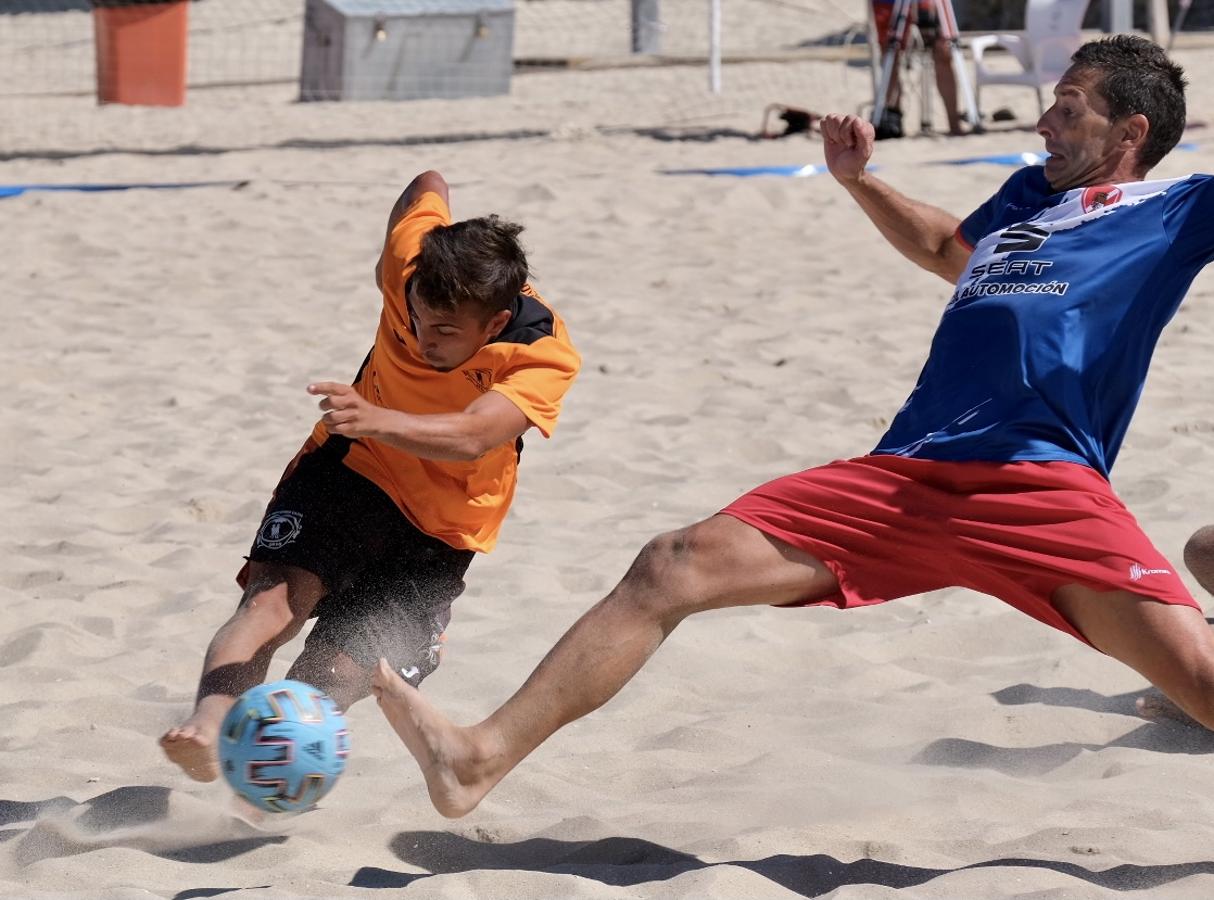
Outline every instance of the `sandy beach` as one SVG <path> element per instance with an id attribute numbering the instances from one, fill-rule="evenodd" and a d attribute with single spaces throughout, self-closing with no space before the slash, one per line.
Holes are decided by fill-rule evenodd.
<path id="1" fill-rule="evenodd" d="M 980 898 L 1196 900 L 1214 895 L 1214 734 L 1139 719 L 1133 705 L 1147 685 L 1134 672 L 992 599 L 958 588 L 857 611 L 746 609 L 691 618 L 611 704 L 553 737 L 464 820 L 445 820 L 432 810 L 416 767 L 371 701 L 350 709 L 353 749 L 347 773 L 316 811 L 255 827 L 237 818 L 228 788 L 191 782 L 163 758 L 155 739 L 189 712 L 206 642 L 239 600 L 234 578 L 276 479 L 315 421 L 308 381 L 352 378 L 373 337 L 381 303 L 371 275 L 389 208 L 413 174 L 432 167 L 447 176 L 457 219 L 494 212 L 522 222 L 537 287 L 564 317 L 585 361 L 553 439 L 528 438 L 517 496 L 498 549 L 474 562 L 448 632 L 447 658 L 423 690 L 458 722 L 477 722 L 510 695 L 575 617 L 613 586 L 648 537 L 710 515 L 743 491 L 777 475 L 870 450 L 913 385 L 950 288 L 891 250 L 831 177 L 669 175 L 670 170 L 821 164 L 818 139 L 751 140 L 767 102 L 851 112 L 865 99 L 868 73 L 828 59 L 726 66 L 726 93 L 708 96 L 701 67 L 521 73 L 506 97 L 408 103 L 295 104 L 291 85 L 205 88 L 177 110 L 103 106 L 80 94 L 0 97 L 11 132 L 0 137 L 0 180 L 9 185 L 218 182 L 178 190 L 34 191 L 0 199 L 5 266 L 0 353 L 13 364 L 0 466 L 0 674 L 0 896 L 101 898 L 301 897 L 566 898 Z M 1179 566 L 1186 537 L 1214 517 L 1214 410 L 1209 383 L 1214 346 L 1214 274 L 1204 272 L 1164 336 L 1112 482 L 1158 547 Z M 956 161 L 1041 151 L 1031 91 L 992 88 L 984 105 L 1010 107 L 1017 119 L 981 136 L 883 141 L 873 161 L 892 185 L 962 216 L 986 199 L 1014 168 Z M 1190 72 L 1189 133 L 1154 177 L 1214 171 L 1214 44 L 1187 35 L 1174 56 Z M 276 657 L 270 676 L 282 678 L 302 639 Z"/>

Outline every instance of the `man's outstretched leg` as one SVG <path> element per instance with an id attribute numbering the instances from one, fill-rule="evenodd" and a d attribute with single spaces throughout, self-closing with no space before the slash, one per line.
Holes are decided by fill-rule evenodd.
<path id="1" fill-rule="evenodd" d="M 937 89 L 942 99 L 946 114 L 950 135 L 957 136 L 965 134 L 958 102 L 958 91 L 955 71 L 953 66 L 952 49 L 951 45 L 946 39 L 937 38 L 933 44 L 934 69 Z"/>
<path id="2" fill-rule="evenodd" d="M 1150 695 L 1139 702 L 1139 711 L 1150 718 L 1167 717 L 1214 730 L 1214 634 L 1200 611 L 1190 606 L 1164 603 L 1124 591 L 1099 592 L 1073 584 L 1056 592 L 1053 603 L 1089 641 L 1103 652 L 1135 669 L 1160 691 L 1161 695 Z"/>
<path id="3" fill-rule="evenodd" d="M 1184 548 L 1184 559 L 1186 566 L 1200 585 L 1210 594 L 1214 596 L 1214 526 L 1205 526 L 1193 534 Z M 1138 699 L 1136 706 L 1140 714 L 1149 719 L 1170 719 L 1198 728 L 1202 725 L 1161 692 L 1154 690 Z"/>
<path id="4" fill-rule="evenodd" d="M 161 736 L 160 744 L 169 759 L 196 781 L 214 781 L 219 775 L 216 745 L 220 725 L 238 695 L 264 680 L 274 652 L 298 633 L 324 592 L 323 584 L 315 575 L 297 568 L 251 563 L 248 587 L 237 611 L 217 632 L 207 650 L 193 713 L 187 720 Z"/>
<path id="5" fill-rule="evenodd" d="M 456 727 L 382 661 L 372 678 L 372 689 L 384 713 L 422 769 L 432 801 L 440 813 L 453 818 L 470 812 L 499 780 L 557 729 L 593 711 L 615 695 L 639 670 L 678 624 L 691 613 L 730 606 L 783 604 L 822 598 L 839 589 L 834 575 L 820 561 L 733 518 L 719 515 L 686 529 L 658 537 L 645 547 L 619 585 L 568 630 L 515 695 L 480 725 Z"/>

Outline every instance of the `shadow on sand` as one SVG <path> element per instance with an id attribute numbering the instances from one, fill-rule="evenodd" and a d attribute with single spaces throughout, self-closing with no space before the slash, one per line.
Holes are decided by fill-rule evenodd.
<path id="1" fill-rule="evenodd" d="M 227 815 L 216 813 L 210 822 L 191 822 L 190 809 L 181 811 L 185 814 L 171 815 L 170 805 L 174 793 L 167 787 L 142 785 L 120 787 L 79 803 L 61 795 L 40 802 L 0 801 L 0 841 L 13 843 L 13 859 L 22 866 L 53 858 L 61 858 L 110 847 L 135 848 L 161 858 L 190 863 L 209 863 L 225 861 L 269 844 L 286 842 L 286 835 L 260 833 L 247 824 L 233 821 Z"/>
<path id="2" fill-rule="evenodd" d="M 1214 861 L 1152 866 L 1123 865 L 1097 871 L 1076 864 L 1036 859 L 1006 857 L 949 869 L 926 868 L 867 859 L 844 862 L 826 854 L 798 855 L 780 854 L 757 860 L 706 862 L 697 857 L 636 838 L 616 837 L 587 842 L 537 838 L 514 843 L 490 843 L 444 832 L 403 832 L 392 840 L 391 849 L 404 863 L 427 870 L 428 874 L 406 873 L 368 867 L 359 870 L 349 884 L 356 887 L 397 889 L 433 875 L 486 870 L 513 870 L 578 876 L 612 886 L 629 887 L 671 879 L 687 872 L 725 866 L 746 869 L 806 898 L 817 897 L 849 885 L 869 885 L 896 889 L 917 886 L 951 873 L 983 868 L 1048 869 L 1106 890 L 1123 891 L 1148 889 L 1196 875 L 1214 874 Z"/>

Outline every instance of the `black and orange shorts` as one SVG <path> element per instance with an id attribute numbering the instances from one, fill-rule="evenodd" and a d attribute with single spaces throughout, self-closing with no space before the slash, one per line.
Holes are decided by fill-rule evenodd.
<path id="1" fill-rule="evenodd" d="M 343 465 L 351 441 L 332 435 L 322 446 L 307 448 L 289 465 L 265 513 L 247 558 L 252 562 L 296 567 L 315 574 L 329 591 L 313 612 L 317 621 L 307 638 L 308 644 L 316 643 L 342 651 L 369 671 L 381 656 L 415 686 L 438 666 L 452 603 L 466 588 L 463 578 L 475 552 L 457 549 L 419 530 L 378 486 Z M 246 586 L 247 564 L 236 580 Z"/>

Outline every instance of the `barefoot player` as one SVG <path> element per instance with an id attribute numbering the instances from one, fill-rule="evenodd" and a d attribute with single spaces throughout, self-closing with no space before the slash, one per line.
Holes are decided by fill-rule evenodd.
<path id="1" fill-rule="evenodd" d="M 549 437 L 580 362 L 561 320 L 527 282 L 527 261 L 517 238 L 522 228 L 493 216 L 451 223 L 446 182 L 437 172 L 426 172 L 414 179 L 392 208 L 376 276 L 384 305 L 373 347 L 351 385 L 323 381 L 308 386 L 324 414 L 275 491 L 238 580 L 245 591 L 239 605 L 208 646 L 193 713 L 159 741 L 168 757 L 197 781 L 217 778 L 216 738 L 223 718 L 239 694 L 264 680 L 272 655 L 315 617 L 315 624 L 287 675 L 326 691 L 344 709 L 368 694 L 375 661 L 386 658 L 396 676 L 415 686 L 436 668 L 452 603 L 464 589 L 463 576 L 475 553 L 492 549 L 513 495 L 523 433 L 533 427 Z"/>
<path id="2" fill-rule="evenodd" d="M 1022 168 L 965 221 L 901 194 L 866 171 L 874 140 L 872 125 L 854 116 L 828 116 L 822 123 L 827 165 L 895 249 L 954 285 L 920 378 L 877 447 L 867 455 L 779 478 L 741 497 L 716 516 L 648 543 L 620 584 L 570 628 L 513 697 L 478 725 L 456 727 L 387 664 L 379 664 L 372 685 L 383 711 L 422 769 L 434 806 L 448 817 L 466 814 L 510 770 L 556 730 L 602 705 L 630 680 L 683 618 L 702 610 L 756 604 L 858 607 L 959 584 L 990 595 L 1130 666 L 1203 726 L 1214 729 L 1214 635 L 1173 565 L 1153 546 L 1106 480 L 1139 397 L 1154 346 L 1197 272 L 1214 258 L 1214 177 L 1203 175 L 1147 181 L 1147 174 L 1178 142 L 1185 122 L 1184 76 L 1159 47 L 1140 37 L 1120 35 L 1081 46 L 1037 126 L 1050 156 L 1045 165 Z"/>

